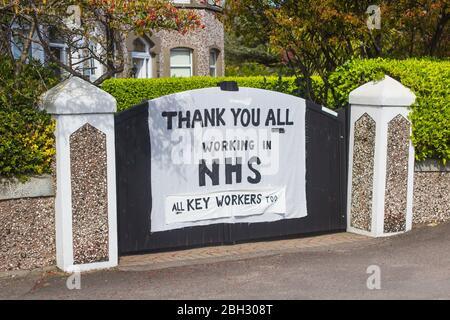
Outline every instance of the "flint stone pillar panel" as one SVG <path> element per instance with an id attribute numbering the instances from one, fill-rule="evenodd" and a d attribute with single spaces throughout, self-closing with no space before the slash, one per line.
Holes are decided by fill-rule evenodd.
<path id="1" fill-rule="evenodd" d="M 74 263 L 79 264 L 106 261 L 108 260 L 108 218 L 107 179 L 107 168 L 106 135 L 88 123 L 70 135 L 71 178 L 72 198 L 72 211 Z"/>
<path id="2" fill-rule="evenodd" d="M 402 213 L 407 211 L 408 164 L 409 154 L 409 144 L 411 127 L 409 121 L 401 115 L 398 115 L 388 123 L 388 129 L 387 160 L 386 164 L 387 168 L 386 176 L 384 228 L 384 233 L 401 232 L 406 230 L 406 215 Z"/>
<path id="3" fill-rule="evenodd" d="M 352 185 L 351 222 L 352 227 L 371 232 L 372 209 L 374 161 L 376 128 L 376 122 L 366 113 L 358 119 L 355 124 L 354 142 L 353 147 L 354 153 L 353 162 Z"/>
<path id="4" fill-rule="evenodd" d="M 393 235 L 411 230 L 412 225 L 413 180 L 414 174 L 414 150 L 410 139 L 411 131 L 411 126 L 408 119 L 409 107 L 415 102 L 415 95 L 407 88 L 389 76 L 385 76 L 384 80 L 367 83 L 351 92 L 349 98 L 351 107 L 349 156 L 348 215 L 347 231 L 376 237 Z"/>
<path id="5" fill-rule="evenodd" d="M 114 267 L 118 264 L 117 246 L 115 159 L 114 122 L 114 114 L 116 110 L 116 100 L 109 94 L 79 78 L 73 76 L 45 93 L 42 100 L 42 106 L 56 119 L 56 175 L 57 183 L 55 212 L 57 266 L 64 271 L 71 272 Z"/>

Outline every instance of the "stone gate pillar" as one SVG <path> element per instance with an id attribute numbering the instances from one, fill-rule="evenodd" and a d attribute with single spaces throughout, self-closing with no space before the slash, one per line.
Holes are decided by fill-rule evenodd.
<path id="1" fill-rule="evenodd" d="M 116 110 L 116 100 L 109 94 L 79 78 L 73 77 L 56 86 L 42 96 L 42 106 L 56 121 L 56 199 L 55 210 L 57 267 L 68 272 L 114 267 L 118 264 L 117 241 L 115 163 L 114 114 Z"/>
<path id="2" fill-rule="evenodd" d="M 349 168 L 347 214 L 348 220 L 347 227 L 348 231 L 376 237 L 396 234 L 409 231 L 412 225 L 413 180 L 414 172 L 414 150 L 410 139 L 411 125 L 408 118 L 409 108 L 415 101 L 415 95 L 407 88 L 389 76 L 385 76 L 384 80 L 366 83 L 350 93 L 349 100 L 351 107 L 351 119 L 349 151 Z"/>

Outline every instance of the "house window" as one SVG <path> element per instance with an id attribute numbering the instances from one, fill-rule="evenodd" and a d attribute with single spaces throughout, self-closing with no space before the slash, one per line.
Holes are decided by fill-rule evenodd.
<path id="1" fill-rule="evenodd" d="M 50 50 L 55 57 L 63 63 L 65 64 L 66 62 L 66 46 L 62 44 L 51 43 L 50 46 Z"/>
<path id="2" fill-rule="evenodd" d="M 89 67 L 91 76 L 95 76 L 96 74 L 96 67 L 97 69 L 95 62 L 95 60 L 92 56 L 89 60 Z"/>
<path id="3" fill-rule="evenodd" d="M 133 51 L 131 52 L 132 64 L 132 69 L 133 77 L 138 78 L 152 78 L 152 58 L 150 54 L 150 44 L 140 38 L 136 38 L 133 42 Z"/>
<path id="4" fill-rule="evenodd" d="M 14 23 L 12 27 L 12 33 L 10 39 L 11 50 L 12 54 L 15 59 L 20 59 L 21 56 L 24 49 L 24 42 L 23 40 L 29 32 L 30 31 L 26 27 L 22 28 L 17 25 Z M 32 58 L 32 46 L 31 44 L 30 49 L 30 51 L 26 54 L 28 54 L 28 58 Z"/>
<path id="5" fill-rule="evenodd" d="M 213 50 L 210 50 L 210 59 L 209 57 L 210 65 L 210 76 L 213 77 L 217 77 L 217 64 L 219 53 L 219 51 L 215 49 L 211 49 Z"/>
<path id="6" fill-rule="evenodd" d="M 146 45 L 141 39 L 137 38 L 133 41 L 133 51 L 138 52 L 144 52 L 144 54 L 147 50 Z"/>
<path id="7" fill-rule="evenodd" d="M 20 58 L 24 47 L 23 42 L 21 37 L 17 35 L 16 35 L 12 37 L 11 41 L 11 45 L 12 53 L 15 59 L 19 59 Z"/>
<path id="8" fill-rule="evenodd" d="M 62 38 L 58 33 L 56 28 L 54 27 L 50 27 L 48 31 L 48 37 L 50 50 L 54 56 L 64 64 L 68 63 L 67 51 L 68 47 L 64 42 Z"/>
<path id="9" fill-rule="evenodd" d="M 86 59 L 84 62 L 83 69 L 83 74 L 93 80 L 96 78 L 96 71 L 97 67 L 96 65 L 96 61 L 93 55 L 96 51 L 96 47 L 92 42 L 89 46 L 89 50 L 86 50 L 85 55 L 84 55 Z"/>
<path id="10" fill-rule="evenodd" d="M 170 51 L 170 77 L 189 77 L 193 75 L 192 60 L 192 50 L 188 48 L 175 48 Z"/>
<path id="11" fill-rule="evenodd" d="M 68 60 L 67 53 L 67 46 L 63 44 L 55 43 L 51 43 L 49 44 L 50 50 L 53 56 L 64 64 L 67 64 Z M 62 70 L 58 67 L 54 66 L 54 70 L 55 74 L 60 78 L 63 74 Z M 47 56 L 47 62 L 50 62 L 50 60 Z"/>

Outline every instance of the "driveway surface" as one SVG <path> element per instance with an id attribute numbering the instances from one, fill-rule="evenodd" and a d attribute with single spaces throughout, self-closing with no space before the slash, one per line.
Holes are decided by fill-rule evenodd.
<path id="1" fill-rule="evenodd" d="M 389 238 L 373 239 L 361 237 L 356 241 L 325 241 L 322 245 L 312 246 L 292 246 L 278 250 L 271 243 L 271 249 L 264 255 L 253 255 L 247 252 L 227 259 L 214 258 L 198 261 L 178 261 L 170 266 L 155 267 L 154 262 L 145 263 L 145 258 L 124 258 L 128 262 L 113 270 L 84 273 L 80 277 L 81 289 L 69 290 L 65 284 L 69 275 L 56 271 L 36 271 L 23 276 L 0 276 L 0 299 L 284 299 L 422 299 L 450 299 L 450 222 L 433 227 L 427 226 L 417 228 L 406 234 Z M 367 282 L 368 276 L 372 285 L 380 284 L 380 289 L 368 289 Z M 375 278 L 377 273 L 367 274 L 368 267 L 372 271 L 380 269 L 379 283 Z"/>

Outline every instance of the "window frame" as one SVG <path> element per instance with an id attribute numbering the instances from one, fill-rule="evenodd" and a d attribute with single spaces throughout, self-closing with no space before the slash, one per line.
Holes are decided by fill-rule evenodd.
<path id="1" fill-rule="evenodd" d="M 137 59 L 142 60 L 143 65 L 141 70 L 140 71 L 146 73 L 142 76 L 137 73 L 133 75 L 135 78 L 139 78 L 144 79 L 153 78 L 152 61 L 152 57 L 150 53 L 150 45 L 145 39 L 138 37 L 140 38 L 136 38 L 133 42 L 133 51 L 131 51 L 131 57 L 132 67 L 134 67 L 134 60 Z M 140 41 L 144 46 L 144 51 L 134 51 L 135 48 L 134 43 L 136 41 Z"/>
<path id="2" fill-rule="evenodd" d="M 67 53 L 68 46 L 66 44 L 62 43 L 51 42 L 48 44 L 50 48 L 57 48 L 61 50 L 60 56 L 59 58 L 60 62 L 66 65 L 68 64 L 68 60 Z"/>
<path id="3" fill-rule="evenodd" d="M 169 61 L 170 77 L 176 77 L 176 76 L 172 74 L 173 69 L 185 69 L 189 68 L 189 73 L 191 74 L 187 77 L 192 77 L 193 75 L 193 49 L 186 47 L 176 47 L 178 48 L 173 48 L 170 50 L 169 57 Z M 174 52 L 175 51 L 181 51 L 188 52 L 189 54 L 189 61 L 190 61 L 189 65 L 177 64 L 173 65 L 172 62 L 172 52 Z"/>
<path id="4" fill-rule="evenodd" d="M 209 50 L 209 73 L 211 77 L 218 77 L 217 68 L 218 70 L 218 63 L 220 52 L 218 49 L 214 48 L 213 48 Z M 212 53 L 214 56 L 214 64 L 212 64 L 211 57 Z M 212 70 L 214 70 L 214 75 L 212 75 Z"/>

